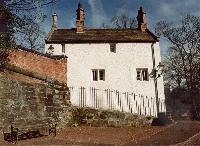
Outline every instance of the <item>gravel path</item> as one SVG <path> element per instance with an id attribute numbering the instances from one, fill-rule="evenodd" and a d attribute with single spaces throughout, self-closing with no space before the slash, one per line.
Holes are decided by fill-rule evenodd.
<path id="1" fill-rule="evenodd" d="M 151 137 L 144 140 L 140 141 L 137 143 L 130 143 L 125 145 L 125 146 L 138 145 L 173 145 L 186 141 L 191 137 L 198 133 L 200 130 L 200 122 L 184 121 L 179 121 L 179 122 L 163 131 L 160 132 L 152 136 Z"/>

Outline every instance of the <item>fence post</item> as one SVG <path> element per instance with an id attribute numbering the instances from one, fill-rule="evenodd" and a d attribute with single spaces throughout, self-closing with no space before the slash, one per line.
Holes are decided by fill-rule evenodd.
<path id="1" fill-rule="evenodd" d="M 82 86 L 78 88 L 70 87 L 69 88 L 70 94 L 70 98 L 72 103 L 81 107 L 86 107 L 86 106 L 94 108 L 100 108 L 113 110 L 118 110 L 123 112 L 127 112 L 136 113 L 142 115 L 146 115 L 157 116 L 157 112 L 156 107 L 155 109 L 156 103 L 155 98 L 149 98 L 148 96 L 144 96 L 141 94 L 131 93 L 127 92 L 123 92 L 123 93 L 117 90 L 106 89 L 102 90 L 101 89 L 97 89 L 94 87 L 89 87 L 87 88 Z M 159 107 L 160 111 L 164 112 L 165 110 L 165 104 L 163 100 L 159 99 Z"/>

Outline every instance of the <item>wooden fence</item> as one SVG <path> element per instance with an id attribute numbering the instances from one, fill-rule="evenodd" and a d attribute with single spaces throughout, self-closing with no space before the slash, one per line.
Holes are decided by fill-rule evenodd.
<path id="1" fill-rule="evenodd" d="M 70 87 L 70 99 L 73 105 L 79 106 L 82 107 L 91 107 L 97 109 L 103 109 L 116 110 L 124 112 L 128 112 L 136 114 L 144 115 L 149 116 L 157 116 L 156 99 L 152 97 L 145 96 L 141 94 L 122 92 L 116 90 L 104 89 L 106 90 L 99 89 L 92 87 L 87 88 L 83 87 L 78 88 L 72 87 Z M 164 100 L 159 100 L 159 112 L 164 112 L 166 111 L 165 104 Z"/>

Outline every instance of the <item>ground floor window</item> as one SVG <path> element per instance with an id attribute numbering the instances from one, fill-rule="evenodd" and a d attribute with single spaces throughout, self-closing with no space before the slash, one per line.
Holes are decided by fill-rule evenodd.
<path id="1" fill-rule="evenodd" d="M 98 70 L 92 70 L 93 77 L 93 81 L 98 81 Z"/>
<path id="2" fill-rule="evenodd" d="M 146 68 L 144 68 L 140 69 L 142 68 L 138 68 L 136 69 L 137 75 L 137 80 L 142 81 L 148 81 L 149 79 L 148 73 L 148 69 Z"/>
<path id="3" fill-rule="evenodd" d="M 105 81 L 105 70 L 99 70 L 99 80 Z"/>
<path id="4" fill-rule="evenodd" d="M 97 80 L 105 81 L 105 70 L 103 69 L 92 69 L 92 77 L 93 81 L 99 81 Z"/>

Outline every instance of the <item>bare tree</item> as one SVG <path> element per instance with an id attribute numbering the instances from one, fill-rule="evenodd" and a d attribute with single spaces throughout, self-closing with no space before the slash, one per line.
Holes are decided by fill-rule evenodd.
<path id="1" fill-rule="evenodd" d="M 4 65 L 7 60 L 8 53 L 10 49 L 16 47 L 16 36 L 18 33 L 18 38 L 22 38 L 22 34 L 23 34 L 25 39 L 24 38 L 22 42 L 27 42 L 19 45 L 24 45 L 24 47 L 27 47 L 33 49 L 40 48 L 36 42 L 42 42 L 41 40 L 42 35 L 45 34 L 41 31 L 40 24 L 37 22 L 43 22 L 41 21 L 35 21 L 34 17 L 30 16 L 34 13 L 42 17 L 44 16 L 41 12 L 43 7 L 52 4 L 56 2 L 56 0 L 4 0 L 0 0 L 0 69 L 2 69 Z M 31 45 L 26 45 L 29 44 Z"/>
<path id="2" fill-rule="evenodd" d="M 40 7 L 40 8 L 45 6 L 56 2 L 58 0 L 11 0 L 11 1 L 9 0 L 0 0 L 0 2 L 3 1 L 2 2 L 4 1 L 6 5 L 7 8 L 9 8 L 9 10 L 18 12 L 20 11 L 24 11 L 35 10 L 35 9 Z"/>
<path id="3" fill-rule="evenodd" d="M 43 47 L 44 43 L 44 39 L 46 34 L 41 28 L 41 25 L 46 17 L 46 15 L 41 15 L 43 16 L 38 18 L 37 12 L 36 14 L 32 14 L 32 13 L 25 16 L 23 16 L 22 25 L 20 25 L 17 27 L 16 28 L 15 37 L 14 35 L 15 40 L 19 43 L 20 41 L 20 46 L 22 46 L 28 48 L 32 50 L 36 50 L 40 51 Z M 37 21 L 37 22 L 34 21 L 38 20 Z"/>
<path id="4" fill-rule="evenodd" d="M 103 28 L 107 28 L 112 27 L 120 29 L 135 28 L 137 27 L 137 22 L 135 18 L 131 18 L 125 14 L 121 14 L 123 15 L 115 16 L 110 20 L 111 24 L 111 26 L 107 25 L 109 24 L 103 23 L 102 26 Z"/>
<path id="5" fill-rule="evenodd" d="M 44 42 L 45 34 L 41 27 L 46 17 L 46 15 L 43 10 L 44 6 L 46 6 L 52 4 L 56 2 L 56 0 L 17 0 L 19 1 L 9 2 L 6 3 L 7 8 L 15 14 L 18 14 L 15 16 L 21 19 L 18 24 L 14 26 L 15 30 L 14 39 L 18 45 L 23 46 L 23 47 L 35 50 L 41 50 L 44 45 Z"/>
<path id="6" fill-rule="evenodd" d="M 127 15 L 123 14 L 122 15 L 113 17 L 111 20 L 112 25 L 117 28 L 123 29 L 130 28 L 135 28 L 137 26 L 136 19 L 132 18 L 129 18 Z"/>
<path id="7" fill-rule="evenodd" d="M 167 65 L 167 73 L 166 73 L 168 80 L 170 79 L 174 81 L 175 82 L 177 86 L 181 86 L 186 88 L 189 94 L 189 97 L 188 102 L 190 102 L 192 106 L 191 105 L 192 109 L 194 115 L 199 116 L 198 118 L 200 118 L 199 112 L 200 112 L 199 96 L 200 76 L 200 18 L 192 15 L 187 14 L 189 15 L 184 16 L 180 22 L 178 23 L 170 23 L 165 21 L 159 22 L 156 25 L 155 32 L 156 30 L 157 35 L 164 37 L 170 42 L 170 47 L 168 51 L 168 55 L 165 60 L 165 61 Z"/>

